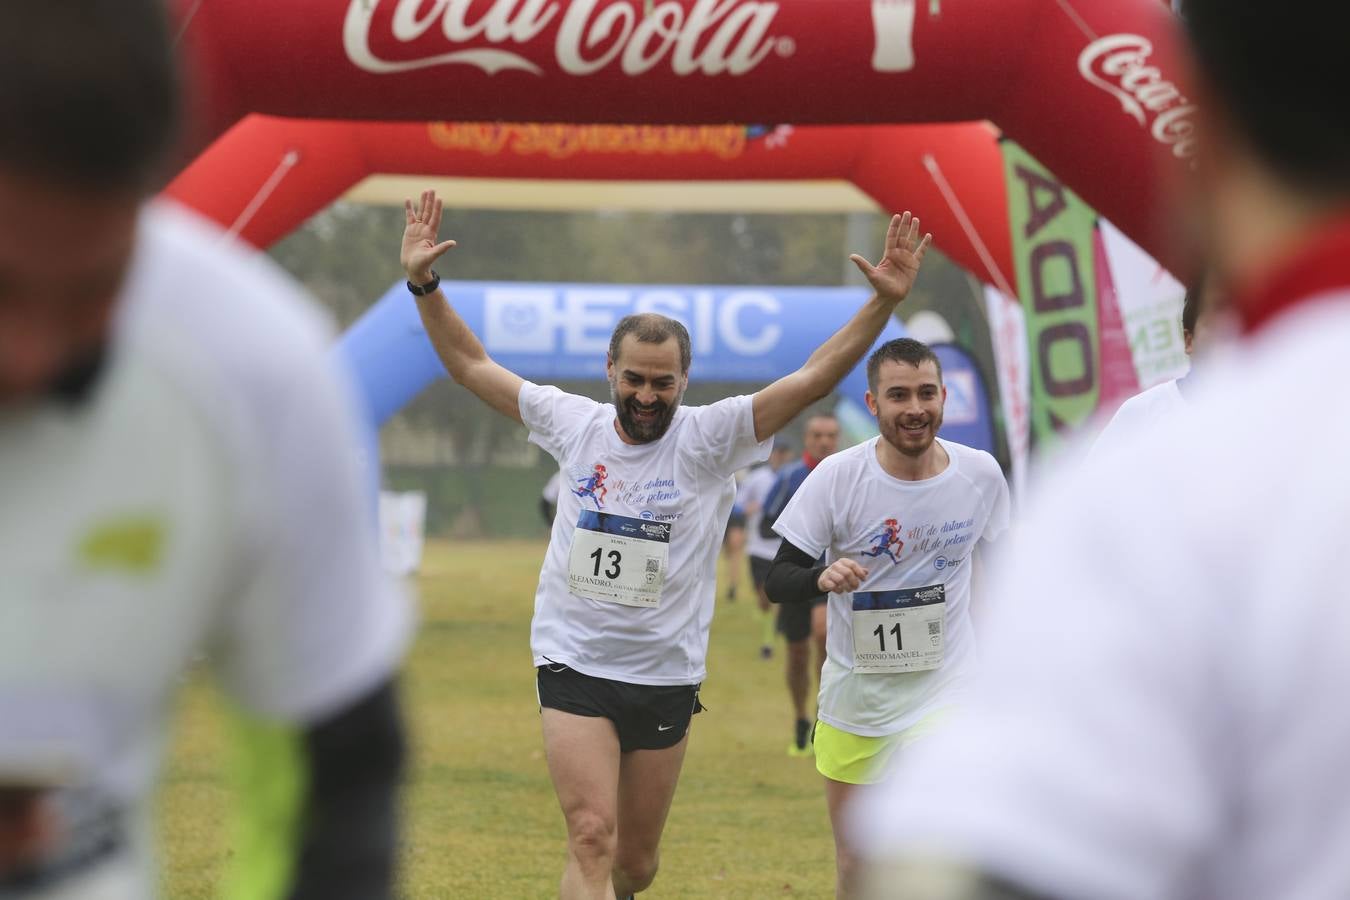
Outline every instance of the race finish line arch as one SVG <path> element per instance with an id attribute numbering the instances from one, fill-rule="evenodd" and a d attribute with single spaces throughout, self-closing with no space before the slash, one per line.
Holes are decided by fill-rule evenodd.
<path id="1" fill-rule="evenodd" d="M 909 208 L 918 213 L 944 253 L 985 281 L 1015 295 L 1003 161 L 997 133 L 984 123 L 874 127 L 638 126 L 581 126 L 529 123 L 392 123 L 292 120 L 253 116 L 240 123 L 178 176 L 166 192 L 258 246 L 268 246 L 372 174 L 390 175 L 665 182 L 847 180 L 887 211 Z M 850 248 L 870 254 L 874 247 Z M 265 203 L 253 202 L 265 190 Z"/>
<path id="2" fill-rule="evenodd" d="M 1181 86 L 1172 15 L 1158 0 L 1009 0 L 992 5 L 946 0 L 600 0 L 293 0 L 283 5 L 264 0 L 178 0 L 184 56 L 192 62 L 196 146 L 203 147 L 248 113 L 323 119 L 650 123 L 790 122 L 798 125 L 991 121 L 1164 264 L 1180 271 L 1179 253 L 1159 230 L 1165 173 L 1178 171 L 1193 150 L 1193 108 Z"/>
<path id="3" fill-rule="evenodd" d="M 1170 268 L 1185 271 L 1180 249 L 1154 225 L 1172 220 L 1159 205 L 1165 180 L 1181 170 L 1193 148 L 1191 105 L 1175 81 L 1170 13 L 1154 0 L 1007 0 L 993 13 L 928 0 L 798 0 L 770 3 L 747 0 L 611 0 L 504 2 L 493 0 L 354 0 L 340 7 L 300 0 L 260 18 L 248 16 L 249 4 L 201 5 L 183 30 L 201 89 L 198 138 L 210 137 L 247 110 L 345 119 L 298 122 L 256 117 L 244 121 L 173 184 L 169 192 L 264 246 L 372 171 L 576 178 L 849 178 L 887 209 L 918 209 L 950 257 L 1026 306 L 1035 437 L 1044 441 L 1100 412 L 1138 387 L 1096 226 L 1099 211 Z M 515 123 L 525 117 L 543 120 L 697 123 L 731 118 L 770 121 L 942 121 L 990 118 L 1032 153 L 999 143 L 997 131 L 980 124 L 873 127 L 783 127 L 695 126 L 684 129 Z M 362 117 L 423 119 L 445 111 L 489 114 L 505 124 L 351 122 Z M 663 142 L 688 149 L 690 132 L 697 152 L 646 152 Z"/>

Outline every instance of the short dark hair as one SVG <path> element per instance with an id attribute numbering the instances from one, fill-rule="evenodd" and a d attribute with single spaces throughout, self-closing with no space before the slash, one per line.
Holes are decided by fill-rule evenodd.
<path id="1" fill-rule="evenodd" d="M 676 340 L 679 348 L 681 371 L 686 374 L 691 366 L 692 353 L 690 336 L 685 326 L 675 319 L 653 313 L 641 313 L 624 316 L 616 325 L 612 335 L 608 351 L 610 359 L 617 362 L 620 348 L 623 338 L 631 334 L 640 342 L 660 344 L 672 338 Z"/>
<path id="2" fill-rule="evenodd" d="M 1325 192 L 1350 193 L 1350 110 L 1344 98 L 1344 61 L 1350 57 L 1350 33 L 1342 16 L 1328 16 L 1325 0 L 1287 0 L 1274 8 L 1264 0 L 1185 0 L 1183 13 L 1200 70 L 1230 119 L 1268 166 L 1293 186 Z"/>
<path id="3" fill-rule="evenodd" d="M 880 368 L 883 362 L 900 362 L 909 364 L 917 368 L 924 362 L 932 362 L 937 369 L 939 384 L 943 383 L 941 361 L 929 346 L 913 338 L 897 338 L 883 344 L 872 353 L 867 362 L 867 377 L 869 388 L 874 394 L 877 390 Z"/>
<path id="4" fill-rule="evenodd" d="M 1205 277 L 1199 276 L 1186 293 L 1183 304 L 1182 317 L 1183 334 L 1194 334 L 1199 314 L 1205 288 Z"/>
<path id="5" fill-rule="evenodd" d="M 176 137 L 179 107 L 178 78 L 163 0 L 33 0 L 6 4 L 0 35 L 0 164 L 20 172 L 91 188 L 116 187 L 147 191 L 156 187 Z"/>

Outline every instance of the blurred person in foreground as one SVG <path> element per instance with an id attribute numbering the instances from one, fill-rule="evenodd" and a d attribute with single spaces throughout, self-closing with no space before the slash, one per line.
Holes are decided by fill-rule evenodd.
<path id="1" fill-rule="evenodd" d="M 230 846 L 235 866 L 226 894 L 251 898 L 381 898 L 391 896 L 395 842 L 394 798 L 404 749 L 392 678 L 406 639 L 410 616 L 381 578 L 352 397 L 328 361 L 329 336 L 296 287 L 263 260 L 220 245 L 220 235 L 182 212 L 146 201 L 162 176 L 174 137 L 179 94 L 167 23 L 159 0 L 71 0 L 7 5 L 0 47 L 0 897 L 138 900 L 156 895 L 151 802 L 173 695 L 182 671 L 205 650 L 234 711 L 244 814 Z"/>
<path id="2" fill-rule="evenodd" d="M 1350 547 L 1350 404 L 1340 390 L 1350 378 L 1350 112 L 1344 101 L 1342 69 L 1350 44 L 1344 8 L 1303 0 L 1272 6 L 1252 0 L 1189 0 L 1185 10 L 1201 77 L 1196 101 L 1202 139 L 1192 199 L 1206 239 L 1200 250 L 1230 289 L 1245 332 L 1242 347 L 1208 372 L 1186 415 L 1059 480 L 1018 530 L 1021 542 L 993 582 L 1004 596 L 992 605 L 984 678 L 968 715 L 903 762 L 875 803 L 861 804 L 853 827 L 875 861 L 869 897 L 1325 898 L 1350 896 L 1350 716 L 1350 597 L 1345 586 Z"/>

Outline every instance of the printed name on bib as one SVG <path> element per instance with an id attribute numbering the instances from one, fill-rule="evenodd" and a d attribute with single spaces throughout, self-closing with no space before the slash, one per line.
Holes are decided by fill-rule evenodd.
<path id="1" fill-rule="evenodd" d="M 575 529 L 569 559 L 569 590 L 576 595 L 600 601 L 646 608 L 659 608 L 669 561 L 669 542 L 673 526 L 669 523 L 633 518 L 591 510 L 582 510 Z"/>
<path id="2" fill-rule="evenodd" d="M 942 666 L 945 643 L 945 587 L 940 584 L 912 589 L 854 593 L 852 619 L 854 651 L 854 671 L 863 674 L 887 674 L 926 671 Z"/>

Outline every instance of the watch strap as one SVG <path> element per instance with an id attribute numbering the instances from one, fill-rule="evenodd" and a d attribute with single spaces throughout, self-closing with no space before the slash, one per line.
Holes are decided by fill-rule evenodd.
<path id="1" fill-rule="evenodd" d="M 431 281 L 421 285 L 414 284 L 410 281 L 406 282 L 407 289 L 415 296 L 425 296 L 435 291 L 439 287 L 440 281 L 440 277 L 433 269 L 431 272 L 432 277 Z"/>

